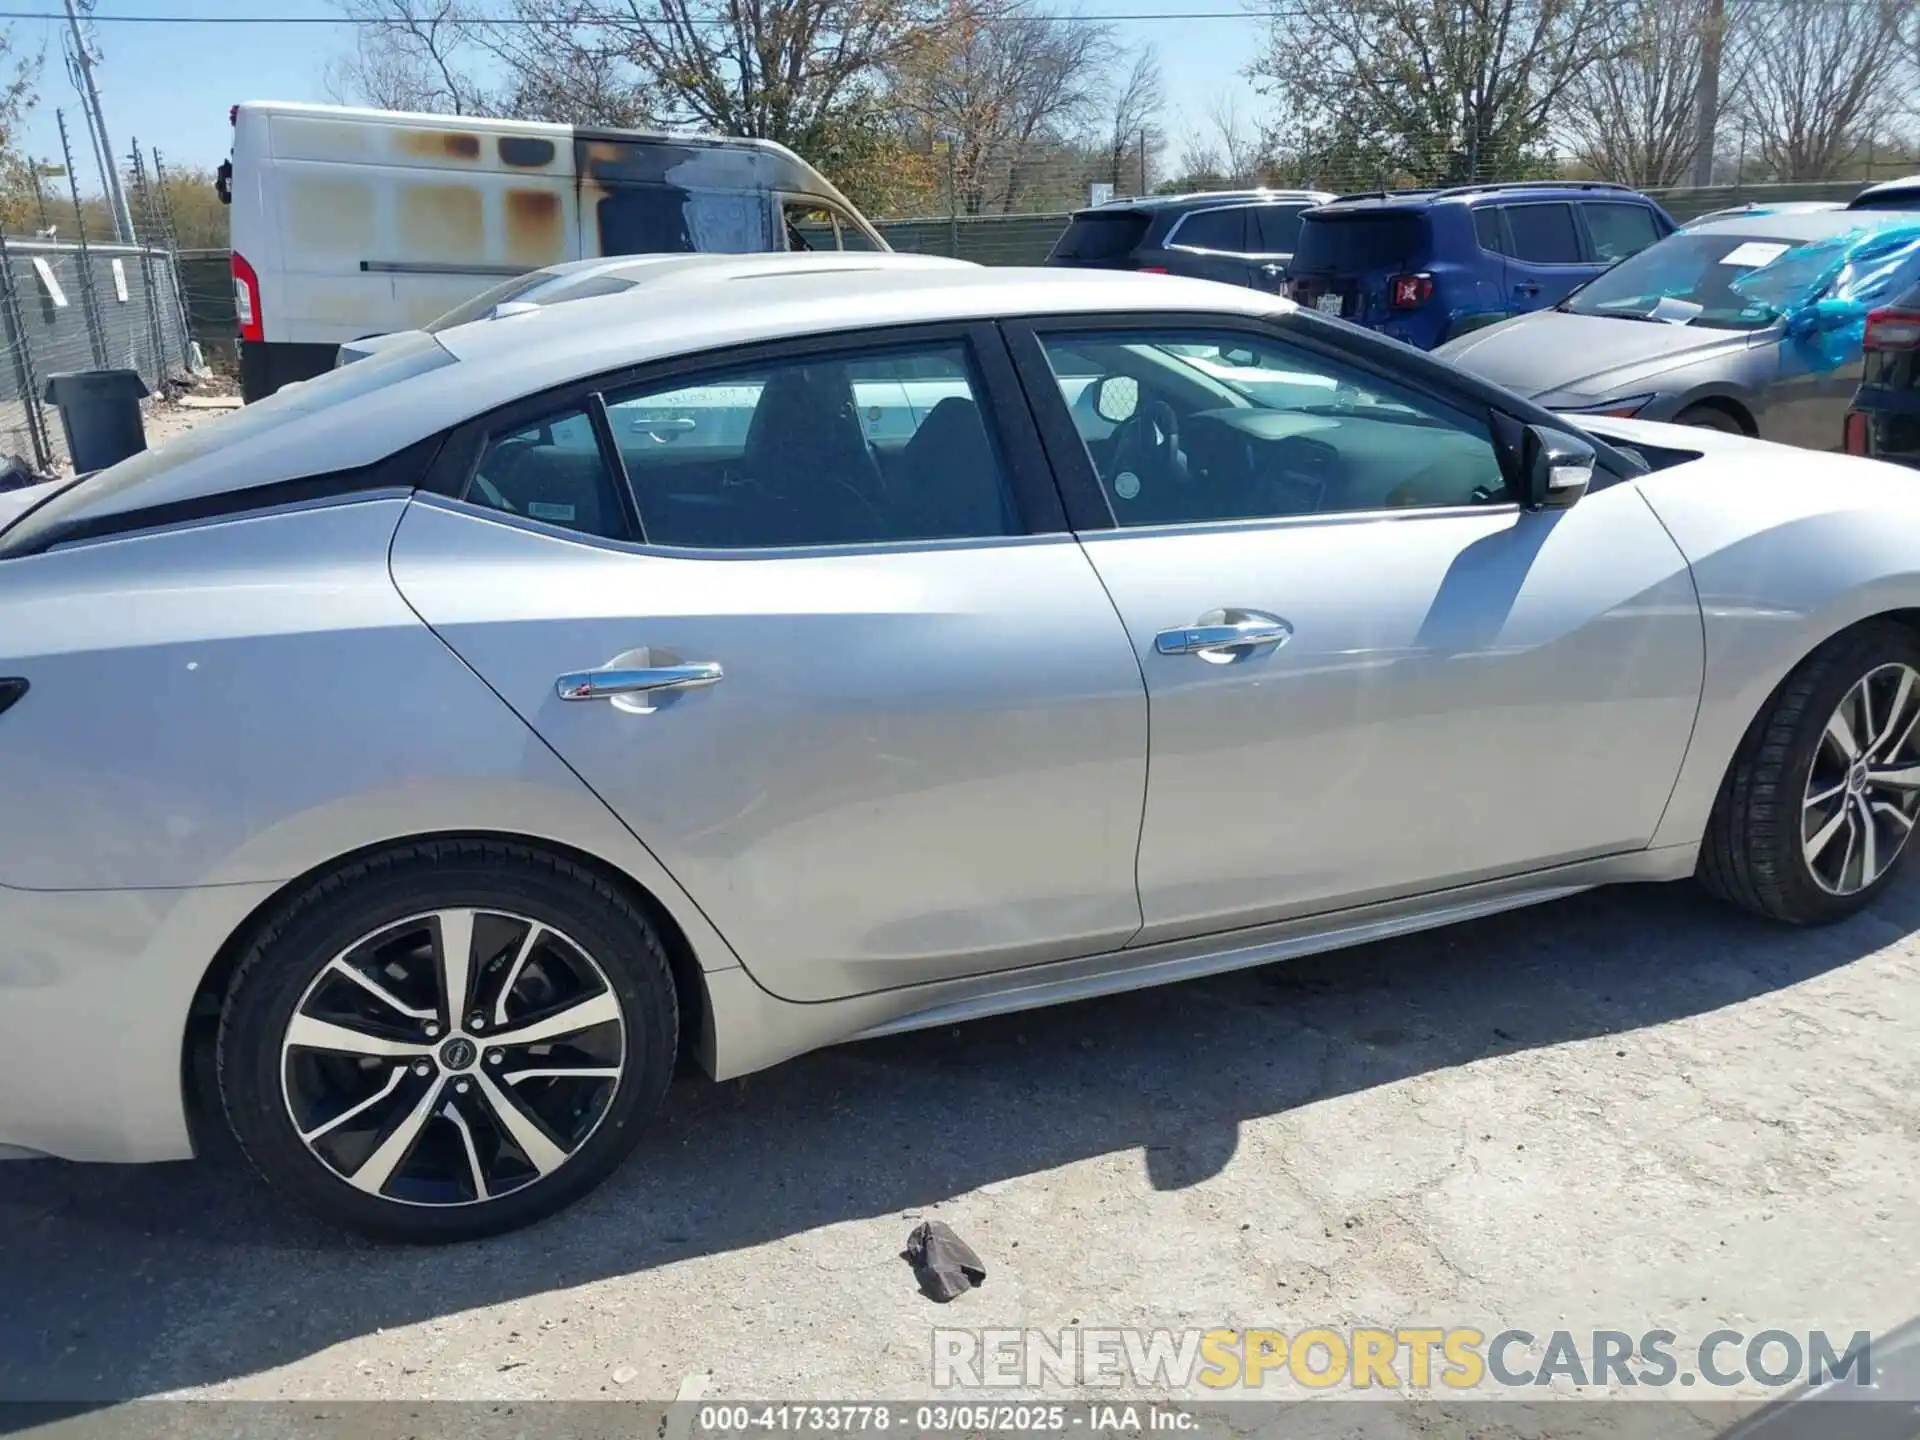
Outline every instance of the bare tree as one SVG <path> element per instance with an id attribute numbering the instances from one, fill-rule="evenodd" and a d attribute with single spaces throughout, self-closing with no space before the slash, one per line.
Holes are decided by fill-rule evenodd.
<path id="1" fill-rule="evenodd" d="M 1304 150 L 1344 156 L 1363 174 L 1398 170 L 1420 179 L 1460 180 L 1515 171 L 1530 161 L 1548 137 L 1550 123 L 1574 78 L 1593 60 L 1593 33 L 1606 0 L 1326 0 L 1311 9 L 1289 5 L 1272 11 L 1267 48 L 1248 72 L 1282 107 Z"/>
<path id="2" fill-rule="evenodd" d="M 1092 122 L 1105 87 L 1106 68 L 1114 52 L 1105 26 L 1067 23 L 1002 0 L 990 1 L 950 11 L 939 39 L 916 50 L 892 70 L 892 99 L 913 116 L 927 136 L 952 145 L 951 174 L 958 208 L 969 214 L 1011 210 L 1030 178 L 1039 155 L 1058 165 L 1061 145 L 1071 143 Z"/>
<path id="3" fill-rule="evenodd" d="M 1701 69 L 1717 24 L 1711 0 L 1615 0 L 1602 10 L 1592 34 L 1598 59 L 1568 82 L 1560 119 L 1573 156 L 1602 177 L 1641 187 L 1677 186 L 1686 178 L 1696 150 Z M 1724 107 L 1738 101 L 1744 34 L 1731 29 L 1722 40 L 1718 94 Z"/>
<path id="4" fill-rule="evenodd" d="M 940 34 L 949 8 L 940 0 L 519 0 L 520 17 L 550 21 L 555 29 L 594 30 L 600 65 L 615 59 L 631 66 L 648 93 L 662 123 L 808 146 L 847 115 L 861 111 L 880 90 L 886 71 Z"/>
<path id="5" fill-rule="evenodd" d="M 501 110 L 512 117 L 594 126 L 642 128 L 663 124 L 663 107 L 656 87 L 634 61 L 623 33 L 594 22 L 598 12 L 590 0 L 518 0 L 513 9 L 478 25 L 475 42 L 491 57 L 504 80 Z"/>
<path id="6" fill-rule="evenodd" d="M 1249 186 L 1259 178 L 1265 146 L 1259 131 L 1243 113 L 1237 99 L 1230 93 L 1223 93 L 1214 99 L 1207 110 L 1207 122 L 1217 142 L 1223 166 L 1223 178 L 1232 184 Z"/>
<path id="7" fill-rule="evenodd" d="M 1915 11 L 1912 0 L 1770 0 L 1752 11 L 1751 59 L 1739 112 L 1757 143 L 1761 158 L 1779 179 L 1789 181 L 1831 178 L 1903 102 L 1904 35 Z"/>
<path id="8" fill-rule="evenodd" d="M 1162 147 L 1166 140 L 1159 120 L 1164 104 L 1163 84 L 1156 51 L 1149 44 L 1136 52 L 1132 64 L 1120 77 L 1111 96 L 1108 153 L 1112 182 L 1118 189 L 1125 174 L 1136 174 L 1140 193 L 1149 189 L 1149 157 Z"/>
<path id="9" fill-rule="evenodd" d="M 467 0 L 335 0 L 336 5 L 353 24 L 354 48 L 329 66 L 325 84 L 337 100 L 366 103 L 385 109 L 462 114 L 477 113 L 487 108 L 484 90 L 469 68 L 475 57 L 477 15 Z"/>

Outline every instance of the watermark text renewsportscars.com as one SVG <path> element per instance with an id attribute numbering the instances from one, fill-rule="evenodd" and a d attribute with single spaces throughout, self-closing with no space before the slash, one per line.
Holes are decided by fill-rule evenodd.
<path id="1" fill-rule="evenodd" d="M 1402 1326 L 1393 1328 L 1333 1327 L 1182 1330 L 1075 1327 L 1061 1330 L 936 1328 L 932 1334 L 932 1384 L 939 1389 L 1094 1387 L 1235 1392 L 1280 1388 L 1378 1390 L 1535 1390 L 1549 1386 L 1610 1389 L 1822 1385 L 1872 1386 L 1871 1335 L 1769 1329 L 1748 1332 L 1720 1329 L 1684 1343 L 1673 1330 L 1484 1330 L 1470 1327 Z"/>

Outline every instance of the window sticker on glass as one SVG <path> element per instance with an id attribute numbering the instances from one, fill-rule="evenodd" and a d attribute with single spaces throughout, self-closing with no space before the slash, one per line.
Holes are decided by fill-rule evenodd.
<path id="1" fill-rule="evenodd" d="M 1703 313 L 1704 307 L 1693 302 L 1670 296 L 1662 296 L 1649 313 L 1650 319 L 1678 325 L 1686 325 Z"/>
<path id="2" fill-rule="evenodd" d="M 1727 266 L 1756 267 L 1763 266 L 1771 263 L 1792 248 L 1791 244 L 1756 241 L 1749 241 L 1740 245 L 1722 257 L 1719 263 Z"/>

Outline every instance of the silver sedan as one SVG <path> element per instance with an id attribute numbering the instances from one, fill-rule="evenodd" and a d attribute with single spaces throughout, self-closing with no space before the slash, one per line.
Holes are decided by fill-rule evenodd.
<path id="1" fill-rule="evenodd" d="M 806 274 L 771 272 L 585 300 L 420 335 L 90 478 L 0 499 L 0 1150 L 92 1161 L 166 1160 L 190 1154 L 191 1074 L 217 1073 L 217 1107 L 267 1180 L 328 1218 L 382 1236 L 443 1240 L 507 1229 L 557 1209 L 602 1179 L 637 1142 L 681 1058 L 726 1079 L 818 1046 L 1250 966 L 1525 905 L 1604 883 L 1699 878 L 1734 903 L 1791 925 L 1831 921 L 1871 902 L 1895 872 L 1920 803 L 1920 494 L 1906 470 L 1629 421 L 1573 422 L 1407 349 L 1251 291 L 1170 278 L 1012 269 Z"/>

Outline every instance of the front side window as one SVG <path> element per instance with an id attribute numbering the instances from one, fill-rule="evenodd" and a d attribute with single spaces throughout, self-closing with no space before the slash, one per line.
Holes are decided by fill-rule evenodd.
<path id="1" fill-rule="evenodd" d="M 1652 213 L 1643 206 L 1620 203 L 1586 202 L 1582 207 L 1597 258 L 1608 263 L 1624 259 L 1649 247 L 1660 238 Z"/>
<path id="2" fill-rule="evenodd" d="M 844 250 L 852 252 L 878 252 L 880 248 L 851 217 L 842 212 L 836 212 L 836 217 L 840 246 Z"/>
<path id="3" fill-rule="evenodd" d="M 1238 333 L 1119 331 L 1043 335 L 1044 350 L 1117 522 L 1122 527 L 1496 503 L 1510 499 L 1486 420 L 1426 395 L 1281 341 Z"/>
<path id="4" fill-rule="evenodd" d="M 1571 205 L 1564 203 L 1544 203 L 1505 206 L 1512 242 L 1511 254 L 1520 260 L 1540 264 L 1578 264 L 1582 258 Z"/>
<path id="5" fill-rule="evenodd" d="M 1189 215 L 1181 222 L 1170 243 L 1181 248 L 1237 253 L 1248 252 L 1246 208 L 1232 208 L 1197 212 Z"/>
<path id="6" fill-rule="evenodd" d="M 727 549 L 989 537 L 1019 533 L 1021 528 L 986 404 L 964 344 L 946 343 L 796 358 L 606 396 L 610 426 L 650 544 Z"/>
<path id="7" fill-rule="evenodd" d="M 830 251 L 838 248 L 834 216 L 829 208 L 816 202 L 788 200 L 781 205 L 788 249 L 794 251 Z"/>

